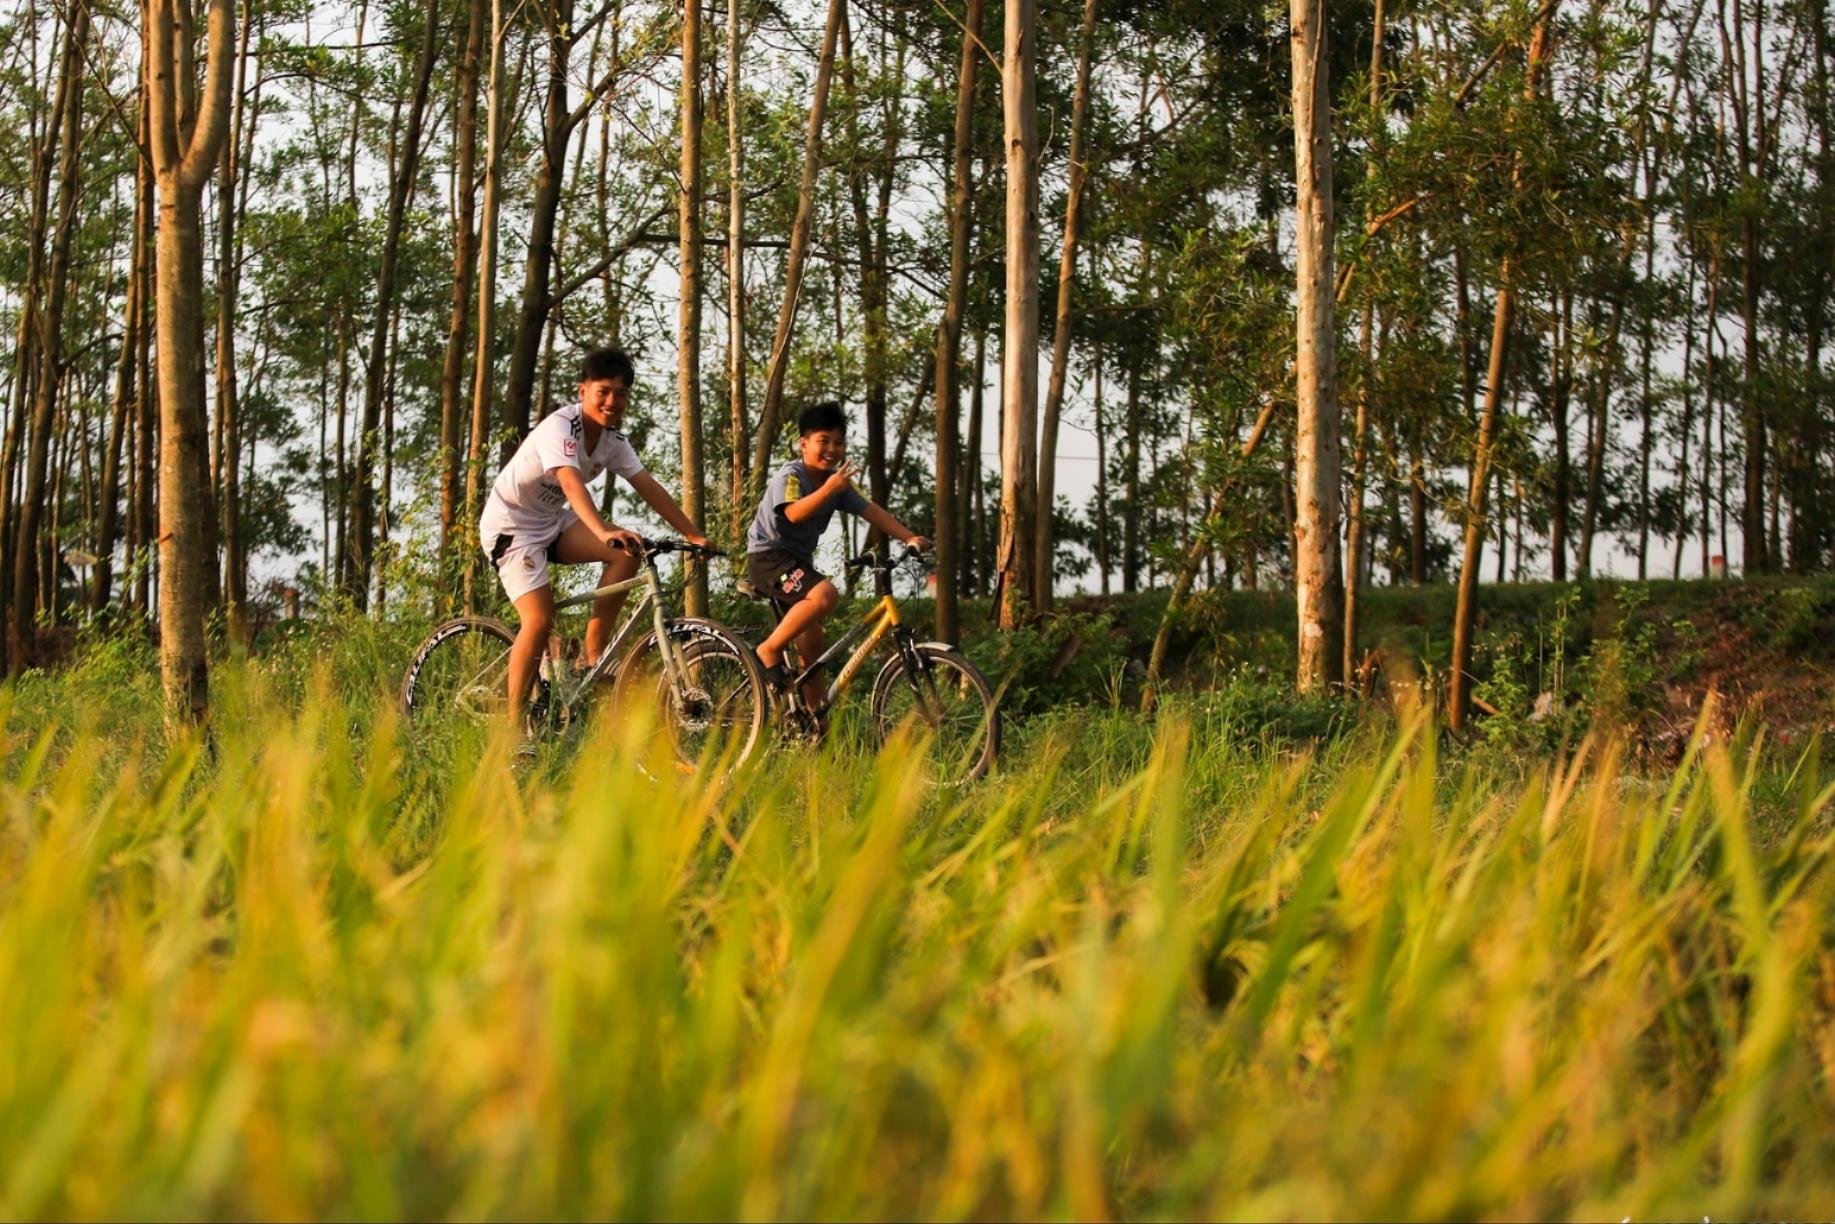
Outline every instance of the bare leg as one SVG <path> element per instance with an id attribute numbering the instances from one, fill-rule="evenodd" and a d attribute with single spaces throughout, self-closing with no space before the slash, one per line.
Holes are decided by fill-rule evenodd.
<path id="1" fill-rule="evenodd" d="M 819 619 L 796 637 L 796 645 L 800 664 L 805 670 L 821 657 L 824 647 L 824 628 Z M 825 702 L 826 690 L 820 676 L 813 676 L 799 687 L 806 708 L 812 711 L 820 710 Z"/>
<path id="2" fill-rule="evenodd" d="M 520 728 L 531 683 L 537 671 L 538 661 L 548 642 L 554 618 L 554 601 L 552 587 L 545 585 L 526 593 L 514 602 L 520 622 L 517 636 L 510 650 L 508 667 L 509 713 L 513 726 Z"/>
<path id="3" fill-rule="evenodd" d="M 635 554 L 610 548 L 583 523 L 574 521 L 555 543 L 555 559 L 564 564 L 602 563 L 598 585 L 603 586 L 635 577 L 640 560 Z M 617 614 L 626 598 L 624 591 L 594 600 L 586 631 L 582 665 L 589 666 L 595 663 L 608 643 Z"/>
<path id="4" fill-rule="evenodd" d="M 797 643 L 800 660 L 805 668 L 821 656 L 823 645 L 823 621 L 839 607 L 840 596 L 832 581 L 825 579 L 809 590 L 805 598 L 787 608 L 773 631 L 755 650 L 760 660 L 767 668 L 781 662 L 785 646 L 793 640 Z M 819 682 L 812 680 L 801 687 L 807 708 L 816 709 L 823 703 L 823 688 Z"/>

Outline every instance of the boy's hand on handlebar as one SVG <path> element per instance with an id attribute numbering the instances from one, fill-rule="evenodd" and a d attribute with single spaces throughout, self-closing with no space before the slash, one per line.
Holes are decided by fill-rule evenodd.
<path id="1" fill-rule="evenodd" d="M 930 550 L 932 542 L 929 538 L 921 535 L 912 535 L 905 542 L 905 546 L 910 550 L 917 552 L 926 552 Z"/>
<path id="2" fill-rule="evenodd" d="M 689 544 L 699 549 L 706 550 L 714 549 L 706 536 L 696 533 L 685 533 L 683 539 Z"/>
<path id="3" fill-rule="evenodd" d="M 643 539 L 635 533 L 624 529 L 613 529 L 603 537 L 603 541 L 614 550 L 622 550 L 635 555 L 643 551 Z"/>

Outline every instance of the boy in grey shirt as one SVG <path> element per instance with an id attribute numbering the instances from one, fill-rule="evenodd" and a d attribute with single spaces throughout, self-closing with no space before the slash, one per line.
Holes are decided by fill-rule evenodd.
<path id="1" fill-rule="evenodd" d="M 887 511 L 861 495 L 851 482 L 858 467 L 845 461 L 847 420 L 840 404 L 825 401 L 806 408 L 799 416 L 799 458 L 784 465 L 773 475 L 747 534 L 748 576 L 753 585 L 771 598 L 781 611 L 778 626 L 755 650 L 769 680 L 780 686 L 790 679 L 782 661 L 784 648 L 793 640 L 805 665 L 820 657 L 823 649 L 823 622 L 841 603 L 835 584 L 814 568 L 814 549 L 837 509 L 857 516 L 887 535 L 919 551 L 929 548 L 929 540 L 911 531 Z M 819 709 L 824 691 L 813 677 L 802 693 L 811 710 Z"/>

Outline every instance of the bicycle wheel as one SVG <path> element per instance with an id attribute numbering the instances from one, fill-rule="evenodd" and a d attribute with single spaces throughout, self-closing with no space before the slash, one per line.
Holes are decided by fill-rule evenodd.
<path id="1" fill-rule="evenodd" d="M 686 618 L 669 621 L 666 627 L 682 668 L 679 688 L 665 674 L 654 631 L 637 640 L 618 667 L 614 687 L 614 704 L 623 711 L 639 701 L 654 703 L 658 730 L 666 737 L 678 765 L 686 772 L 706 762 L 730 759 L 734 767 L 748 759 L 761 741 L 767 713 L 766 683 L 751 648 L 733 632 L 712 621 Z"/>
<path id="2" fill-rule="evenodd" d="M 933 642 L 914 646 L 919 666 L 913 670 L 903 652 L 894 656 L 881 671 L 873 686 L 872 707 L 874 727 L 882 742 L 905 720 L 912 719 L 929 729 L 934 737 L 932 754 L 937 763 L 939 781 L 962 784 L 985 775 L 998 754 L 1000 723 L 992 689 L 977 668 L 960 652 Z"/>
<path id="3" fill-rule="evenodd" d="M 490 618 L 462 617 L 443 623 L 417 648 L 404 679 L 400 697 L 401 710 L 410 722 L 421 724 L 451 717 L 478 723 L 503 714 L 507 707 L 509 651 L 515 636 L 502 622 Z"/>

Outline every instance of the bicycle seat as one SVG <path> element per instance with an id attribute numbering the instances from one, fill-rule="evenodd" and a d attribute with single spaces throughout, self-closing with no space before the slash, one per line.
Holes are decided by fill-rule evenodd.
<path id="1" fill-rule="evenodd" d="M 768 594 L 760 590 L 748 579 L 741 578 L 735 584 L 735 590 L 741 595 L 749 598 L 767 602 L 771 599 Z"/>

